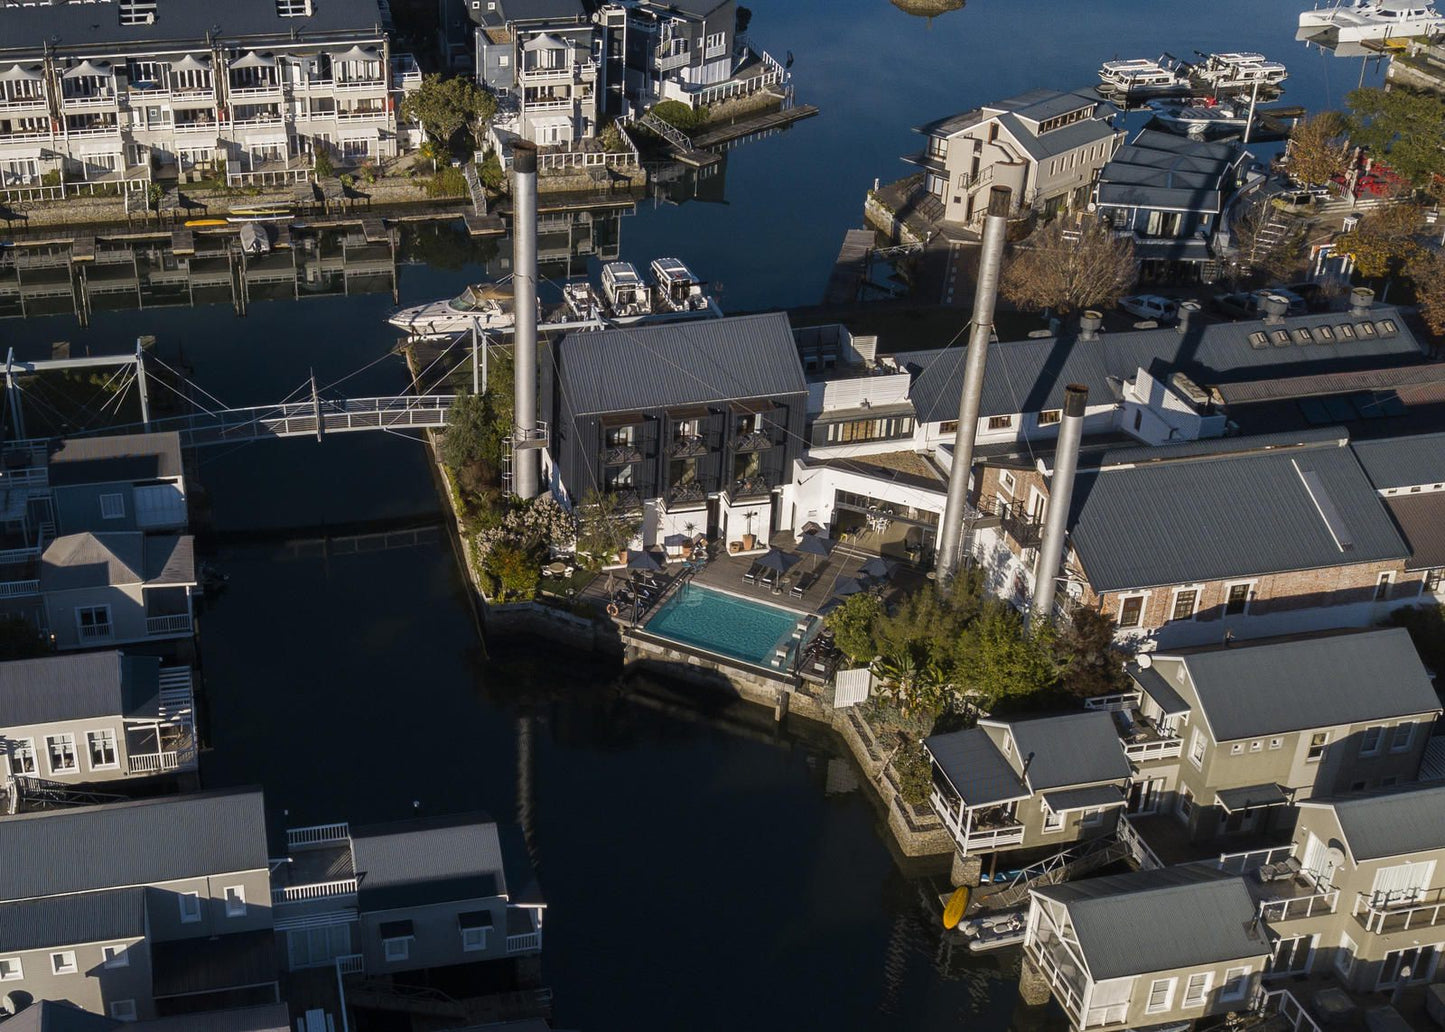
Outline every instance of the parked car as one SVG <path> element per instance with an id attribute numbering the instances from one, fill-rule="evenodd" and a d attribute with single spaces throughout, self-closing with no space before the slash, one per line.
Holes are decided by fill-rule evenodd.
<path id="1" fill-rule="evenodd" d="M 1272 286 L 1253 291 L 1257 299 L 1266 296 L 1272 296 L 1284 298 L 1288 303 L 1287 315 L 1294 316 L 1308 314 L 1308 305 L 1304 297 L 1289 288 L 1280 286 Z M 1256 309 L 1258 304 L 1256 299 Z"/>
<path id="2" fill-rule="evenodd" d="M 1120 300 L 1118 306 L 1125 311 L 1141 319 L 1149 319 L 1164 321 L 1174 318 L 1178 308 L 1178 302 L 1161 296 L 1144 294 L 1126 297 Z"/>
<path id="3" fill-rule="evenodd" d="M 1215 294 L 1212 300 L 1213 307 L 1222 314 L 1235 318 L 1247 318 L 1255 316 L 1256 304 L 1256 297 L 1251 293 L 1242 291 Z"/>

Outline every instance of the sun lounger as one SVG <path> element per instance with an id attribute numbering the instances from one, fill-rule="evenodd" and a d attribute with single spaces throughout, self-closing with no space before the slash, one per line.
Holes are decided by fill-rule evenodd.
<path id="1" fill-rule="evenodd" d="M 778 577 L 777 571 L 765 569 L 760 573 L 759 581 L 763 586 L 772 587 L 776 584 Z"/>
<path id="2" fill-rule="evenodd" d="M 759 571 L 759 566 L 755 562 L 743 575 L 743 581 L 750 583 L 756 583 Z"/>

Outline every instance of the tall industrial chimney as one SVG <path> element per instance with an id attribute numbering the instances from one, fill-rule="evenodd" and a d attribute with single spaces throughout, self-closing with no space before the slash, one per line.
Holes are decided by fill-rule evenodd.
<path id="1" fill-rule="evenodd" d="M 972 317 L 947 496 L 936 553 L 936 575 L 939 585 L 946 591 L 956 570 L 962 546 L 963 523 L 980 410 L 984 374 L 1007 232 L 1007 217 L 1012 193 L 1007 187 L 994 186 L 991 190 L 983 235 Z"/>
<path id="2" fill-rule="evenodd" d="M 512 466 L 512 485 L 515 495 L 530 500 L 539 493 L 540 452 L 531 440 L 537 427 L 537 149 L 533 143 L 514 143 L 513 224 L 514 351 L 514 407 L 515 435 Z"/>
<path id="3" fill-rule="evenodd" d="M 1034 593 L 1028 619 L 1031 628 L 1048 621 L 1052 612 L 1062 558 L 1088 394 L 1087 386 L 1071 383 L 1066 388 L 1045 523 L 1036 570 Z"/>

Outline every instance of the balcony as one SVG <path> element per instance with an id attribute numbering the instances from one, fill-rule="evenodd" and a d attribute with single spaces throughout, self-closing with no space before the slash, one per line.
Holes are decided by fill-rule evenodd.
<path id="1" fill-rule="evenodd" d="M 1261 901 L 1259 910 L 1261 918 L 1266 922 L 1275 923 L 1323 914 L 1331 914 L 1335 912 L 1338 904 L 1339 890 L 1332 889 L 1327 891 L 1312 891 L 1304 895 Z"/>
<path id="2" fill-rule="evenodd" d="M 704 53 L 705 60 L 714 60 L 728 55 L 729 50 L 726 44 L 715 44 L 707 47 Z"/>
<path id="3" fill-rule="evenodd" d="M 697 481 L 689 481 L 671 486 L 668 490 L 666 497 L 666 506 L 671 509 L 700 505 L 706 502 L 708 494 L 706 487 Z"/>
<path id="4" fill-rule="evenodd" d="M 384 91 L 386 87 L 385 79 L 366 79 L 344 80 L 339 79 L 334 81 L 334 91 L 339 92 L 348 92 Z"/>
<path id="5" fill-rule="evenodd" d="M 382 107 L 370 109 L 339 109 L 334 113 L 337 119 L 344 122 L 353 122 L 380 119 L 385 119 L 389 113 Z"/>
<path id="6" fill-rule="evenodd" d="M 772 485 L 766 477 L 755 475 L 738 478 L 733 481 L 729 488 L 729 495 L 735 501 L 745 498 L 760 498 L 769 495 L 772 490 Z"/>
<path id="7" fill-rule="evenodd" d="M 668 455 L 673 458 L 687 458 L 707 455 L 708 449 L 705 439 L 700 436 L 691 435 L 674 438 L 668 446 Z"/>
<path id="8" fill-rule="evenodd" d="M 169 750 L 163 752 L 128 756 L 128 773 L 132 775 L 143 775 L 164 773 L 178 770 L 185 766 L 191 766 L 194 756 L 188 752 Z"/>
<path id="9" fill-rule="evenodd" d="M 1374 896 L 1362 893 L 1357 896 L 1353 913 L 1367 931 L 1377 935 L 1435 926 L 1445 921 L 1445 889 L 1434 889 L 1411 894 L 1397 902 L 1383 901 Z"/>
<path id="10" fill-rule="evenodd" d="M 610 447 L 604 448 L 600 454 L 604 466 L 613 466 L 626 465 L 643 461 L 643 452 L 634 445 L 618 445 Z"/>
<path id="11" fill-rule="evenodd" d="M 97 643 L 110 641 L 113 637 L 113 628 L 109 623 L 83 625 L 78 628 L 78 638 L 85 643 Z"/>
<path id="12" fill-rule="evenodd" d="M 766 431 L 751 431 L 736 435 L 731 442 L 732 450 L 737 453 L 749 453 L 769 450 L 775 447 L 775 443 Z"/>
<path id="13" fill-rule="evenodd" d="M 353 877 L 328 881 L 295 885 L 273 886 L 271 892 L 273 905 L 295 902 L 352 897 L 356 895 L 358 888 L 358 879 Z"/>
<path id="14" fill-rule="evenodd" d="M 185 101 L 208 100 L 215 102 L 215 92 L 214 85 L 208 85 L 201 87 L 173 87 L 171 92 L 172 103 Z"/>
<path id="15" fill-rule="evenodd" d="M 506 951 L 510 954 L 541 950 L 542 933 L 538 930 L 533 932 L 506 936 Z"/>
<path id="16" fill-rule="evenodd" d="M 423 75 L 413 55 L 406 53 L 393 55 L 391 62 L 391 74 L 393 87 L 406 91 L 410 91 L 420 87 L 423 80 Z"/>
<path id="17" fill-rule="evenodd" d="M 568 82 L 581 82 L 594 80 L 599 66 L 594 62 L 590 60 L 582 62 L 575 62 L 554 67 L 541 67 L 522 70 L 518 79 L 524 84 L 561 81 Z"/>
<path id="18" fill-rule="evenodd" d="M 527 113 L 532 113 L 546 111 L 570 111 L 575 106 L 576 100 L 569 98 L 560 99 L 527 100 L 523 102 L 523 110 Z"/>
<path id="19" fill-rule="evenodd" d="M 120 128 L 118 124 L 103 124 L 97 125 L 93 124 L 79 127 L 72 127 L 67 125 L 64 131 L 64 136 L 68 138 L 114 136 L 118 137 L 120 133 Z"/>
<path id="20" fill-rule="evenodd" d="M 935 812 L 964 852 L 988 851 L 1020 844 L 1024 837 L 1024 825 L 1016 821 L 1007 807 L 991 806 L 976 810 L 964 808 L 960 817 L 960 801 L 946 794 L 935 784 L 929 799 Z"/>
<path id="21" fill-rule="evenodd" d="M 1161 738 L 1123 743 L 1126 757 L 1135 762 L 1177 758 L 1182 754 L 1183 742 L 1181 738 Z"/>
<path id="22" fill-rule="evenodd" d="M 146 621 L 147 635 L 152 637 L 173 635 L 190 633 L 192 629 L 192 619 L 189 613 L 174 614 L 154 616 L 148 616 Z"/>
<path id="23" fill-rule="evenodd" d="M 77 111 L 115 109 L 118 105 L 118 100 L 114 90 L 106 89 L 93 94 L 66 96 L 62 98 L 62 111 Z"/>
<path id="24" fill-rule="evenodd" d="M 8 98 L 0 97 L 0 114 L 32 112 L 43 112 L 48 110 L 48 103 L 47 98 L 43 97 L 28 97 Z"/>
<path id="25" fill-rule="evenodd" d="M 214 121 L 195 121 L 193 122 L 175 122 L 174 127 L 175 134 L 184 135 L 197 135 L 204 134 L 215 135 L 218 131 L 218 123 Z"/>
<path id="26" fill-rule="evenodd" d="M 1043 522 L 1027 515 L 1011 515 L 1001 518 L 1001 525 L 1006 534 L 1010 537 L 1022 548 L 1037 548 L 1041 542 L 1043 530 Z"/>
<path id="27" fill-rule="evenodd" d="M 656 60 L 658 71 L 664 73 L 690 65 L 692 56 L 690 52 L 675 54 L 666 53 L 661 47 L 657 52 Z"/>
<path id="28" fill-rule="evenodd" d="M 41 140 L 50 138 L 50 133 L 48 129 L 24 129 L 26 130 L 0 132 L 0 144 L 20 142 L 31 140 Z"/>
<path id="29" fill-rule="evenodd" d="M 270 83 L 268 84 L 256 84 L 240 87 L 232 87 L 229 91 L 229 95 L 233 102 L 239 102 L 256 99 L 279 99 L 283 90 L 279 83 Z"/>

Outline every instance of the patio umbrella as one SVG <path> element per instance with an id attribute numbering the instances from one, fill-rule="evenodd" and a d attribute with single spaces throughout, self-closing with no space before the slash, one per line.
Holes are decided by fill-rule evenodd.
<path id="1" fill-rule="evenodd" d="M 655 572 L 662 570 L 663 566 L 655 554 L 646 550 L 637 551 L 629 550 L 627 554 L 627 569 L 640 571 Z"/>
<path id="2" fill-rule="evenodd" d="M 758 566 L 779 572 L 784 573 L 799 561 L 799 557 L 774 548 L 756 561 Z"/>
<path id="3" fill-rule="evenodd" d="M 800 553 L 812 555 L 814 559 L 813 569 L 816 569 L 818 557 L 825 557 L 831 553 L 834 542 L 828 537 L 810 533 L 806 533 L 797 544 L 797 548 Z"/>
<path id="4" fill-rule="evenodd" d="M 863 584 L 854 577 L 841 577 L 834 583 L 831 594 L 838 597 L 848 596 L 862 592 L 866 589 Z"/>
<path id="5" fill-rule="evenodd" d="M 868 577 L 889 578 L 895 569 L 895 564 L 880 557 L 873 557 L 861 567 L 860 572 Z"/>

